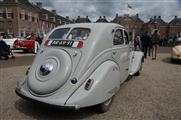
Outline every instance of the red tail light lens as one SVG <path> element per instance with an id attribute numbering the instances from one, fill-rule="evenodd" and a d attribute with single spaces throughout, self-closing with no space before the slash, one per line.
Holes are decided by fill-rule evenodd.
<path id="1" fill-rule="evenodd" d="M 79 44 L 78 42 L 77 48 L 82 48 L 83 46 L 83 41 L 79 41 Z"/>
<path id="2" fill-rule="evenodd" d="M 88 79 L 88 81 L 86 83 L 84 88 L 86 89 L 84 90 L 88 90 L 86 91 L 90 90 L 91 86 L 92 87 L 94 80 L 92 79 Z"/>
<path id="3" fill-rule="evenodd" d="M 19 41 L 17 40 L 15 40 L 14 45 L 18 45 L 17 46 L 19 45 Z"/>

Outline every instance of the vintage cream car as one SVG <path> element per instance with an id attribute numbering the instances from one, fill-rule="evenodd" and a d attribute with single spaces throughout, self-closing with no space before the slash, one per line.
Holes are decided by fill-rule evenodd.
<path id="1" fill-rule="evenodd" d="M 177 60 L 181 60 L 181 36 L 179 39 L 178 37 L 175 43 L 175 45 L 176 46 L 172 47 L 171 56 L 171 61 L 174 62 Z"/>
<path id="2" fill-rule="evenodd" d="M 26 98 L 30 100 L 36 101 L 50 105 L 60 106 L 60 107 L 77 109 L 90 106 L 96 106 L 97 110 L 101 112 L 106 112 L 109 108 L 112 102 L 112 99 L 120 88 L 120 84 L 124 82 L 128 77 L 130 75 L 139 74 L 142 65 L 143 53 L 138 51 L 132 51 L 132 48 L 129 42 L 129 38 L 128 33 L 123 26 L 117 24 L 109 23 L 84 23 L 80 24 L 74 24 L 64 25 L 56 28 L 51 31 L 44 40 L 40 50 L 36 56 L 32 65 L 28 71 L 25 80 L 17 82 L 16 93 L 23 98 Z"/>

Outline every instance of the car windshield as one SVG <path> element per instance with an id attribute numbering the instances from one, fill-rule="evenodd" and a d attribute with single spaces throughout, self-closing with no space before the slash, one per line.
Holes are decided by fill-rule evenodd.
<path id="1" fill-rule="evenodd" d="M 75 40 L 84 40 L 88 39 L 90 33 L 90 29 L 88 28 L 76 28 L 72 29 L 72 30 L 67 37 L 67 39 L 72 40 L 72 39 Z"/>
<path id="2" fill-rule="evenodd" d="M 26 40 L 31 40 L 31 35 L 28 35 L 26 38 Z"/>
<path id="3" fill-rule="evenodd" d="M 49 39 L 66 39 L 66 36 L 68 32 L 70 29 L 71 28 L 59 28 L 61 29 L 56 29 L 49 37 Z"/>

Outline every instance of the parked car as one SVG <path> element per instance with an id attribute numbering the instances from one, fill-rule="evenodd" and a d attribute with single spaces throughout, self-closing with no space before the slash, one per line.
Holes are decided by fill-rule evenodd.
<path id="1" fill-rule="evenodd" d="M 7 39 L 3 39 L 6 43 L 6 44 L 10 46 L 11 49 L 13 49 L 13 46 L 14 42 L 19 38 L 5 38 Z"/>
<path id="2" fill-rule="evenodd" d="M 19 39 L 15 40 L 15 41 L 13 45 L 13 49 L 17 49 L 22 50 L 25 52 L 33 52 L 34 50 L 34 48 L 35 44 L 34 46 L 35 38 L 34 36 L 27 36 L 27 37 L 23 39 Z"/>
<path id="3" fill-rule="evenodd" d="M 171 55 L 171 61 L 174 62 L 177 60 L 181 60 L 181 37 L 179 38 L 177 38 L 176 42 L 175 40 L 175 44 L 172 48 Z"/>
<path id="4" fill-rule="evenodd" d="M 129 43 L 129 38 L 128 33 L 124 27 L 120 25 L 112 23 L 83 23 L 81 24 L 75 24 L 63 25 L 58 27 L 54 29 L 47 35 L 45 40 L 32 65 L 28 71 L 25 80 L 17 82 L 16 93 L 21 97 L 30 100 L 37 101 L 46 104 L 64 107 L 77 109 L 90 106 L 96 106 L 97 110 L 101 112 L 106 112 L 111 105 L 113 97 L 115 96 L 119 89 L 121 84 L 127 79 L 129 75 L 139 74 L 141 70 L 142 66 L 143 53 L 139 51 L 132 51 L 131 45 Z"/>

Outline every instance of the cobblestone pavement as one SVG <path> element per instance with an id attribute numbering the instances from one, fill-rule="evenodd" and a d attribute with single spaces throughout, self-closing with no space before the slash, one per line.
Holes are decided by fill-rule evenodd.
<path id="1" fill-rule="evenodd" d="M 30 65 L 33 59 L 33 56 L 28 58 L 18 57 L 14 60 L 14 64 L 11 60 L 6 61 L 0 60 L 0 116 L 0 120 L 23 120 L 48 119 L 52 120 L 56 119 L 61 120 L 68 119 L 97 120 L 181 120 L 181 64 L 177 63 L 170 63 L 170 54 L 162 52 L 159 55 L 157 60 L 152 60 L 148 57 L 143 64 L 143 70 L 140 76 L 135 76 L 126 81 L 121 87 L 119 91 L 116 95 L 110 110 L 103 114 L 99 114 L 95 112 L 92 108 L 81 109 L 77 111 L 69 110 L 53 109 L 40 106 L 24 100 L 20 98 L 15 94 L 14 90 L 16 85 L 16 81 L 24 78 L 26 70 Z M 20 63 L 16 63 L 16 60 L 24 59 Z"/>

